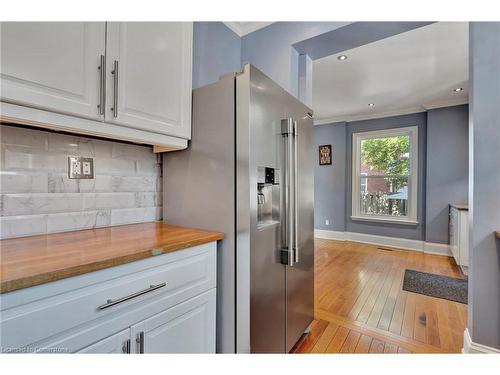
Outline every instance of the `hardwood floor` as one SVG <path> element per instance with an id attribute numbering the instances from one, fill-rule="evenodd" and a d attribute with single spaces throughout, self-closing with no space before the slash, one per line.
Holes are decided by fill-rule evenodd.
<path id="1" fill-rule="evenodd" d="M 467 323 L 467 305 L 446 300 L 403 291 L 402 286 L 405 268 L 457 277 L 465 277 L 450 257 L 430 255 L 412 251 L 399 250 L 358 243 L 315 239 L 315 319 L 310 333 L 302 337 L 292 350 L 293 353 L 460 353 L 463 343 L 463 333 Z"/>

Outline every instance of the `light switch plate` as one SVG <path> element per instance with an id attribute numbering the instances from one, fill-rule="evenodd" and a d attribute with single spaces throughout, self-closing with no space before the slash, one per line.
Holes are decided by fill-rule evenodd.
<path id="1" fill-rule="evenodd" d="M 93 159 L 89 158 L 73 156 L 68 156 L 68 177 L 71 179 L 93 179 L 94 177 Z"/>

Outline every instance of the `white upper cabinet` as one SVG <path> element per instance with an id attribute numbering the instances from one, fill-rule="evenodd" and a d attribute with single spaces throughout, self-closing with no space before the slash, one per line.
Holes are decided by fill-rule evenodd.
<path id="1" fill-rule="evenodd" d="M 107 23 L 107 49 L 106 53 L 107 67 L 106 122 L 112 123 L 143 130 L 187 139 L 191 138 L 192 52 L 193 27 L 191 22 L 124 22 L 124 23 Z"/>
<path id="2" fill-rule="evenodd" d="M 100 89 L 100 70 L 101 56 L 105 56 L 105 22 L 1 22 L 1 65 L 0 69 L 1 83 L 1 100 L 32 107 L 99 120 L 103 119 L 99 109 L 100 95 L 104 94 Z"/>

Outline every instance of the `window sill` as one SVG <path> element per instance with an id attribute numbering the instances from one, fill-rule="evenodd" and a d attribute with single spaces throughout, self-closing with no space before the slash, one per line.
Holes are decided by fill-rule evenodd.
<path id="1" fill-rule="evenodd" d="M 350 217 L 354 221 L 364 221 L 375 222 L 388 223 L 406 225 L 418 225 L 419 223 L 420 222 L 412 220 L 406 219 L 400 219 L 384 217 L 378 217 L 358 216 L 354 216 L 354 215 Z"/>

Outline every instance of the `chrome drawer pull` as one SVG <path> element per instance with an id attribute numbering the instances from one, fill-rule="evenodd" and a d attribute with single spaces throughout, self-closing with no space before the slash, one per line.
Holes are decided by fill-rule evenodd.
<path id="1" fill-rule="evenodd" d="M 138 292 L 132 294 L 128 296 L 124 297 L 114 300 L 109 299 L 106 303 L 98 307 L 98 310 L 102 310 L 121 303 L 132 299 L 145 294 L 156 290 L 166 286 L 166 282 L 156 285 L 152 285 L 148 288 Z"/>

